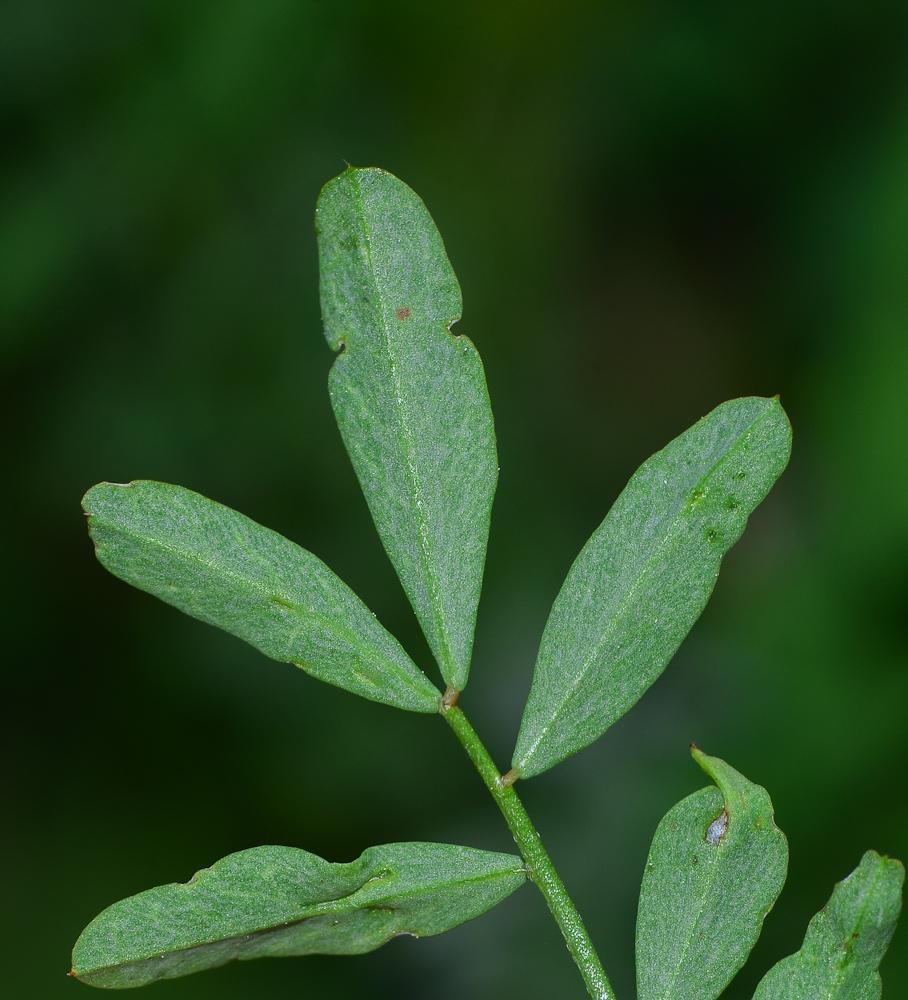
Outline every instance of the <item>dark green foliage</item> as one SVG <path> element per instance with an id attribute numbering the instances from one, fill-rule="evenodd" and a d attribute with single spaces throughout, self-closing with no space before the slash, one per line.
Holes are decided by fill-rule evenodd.
<path id="1" fill-rule="evenodd" d="M 350 163 L 386 165 L 420 192 L 437 220 L 464 291 L 463 331 L 480 347 L 494 404 L 501 468 L 470 682 L 461 704 L 507 768 L 546 615 L 572 561 L 638 464 L 723 399 L 779 393 L 796 430 L 793 462 L 728 558 L 710 605 L 661 679 L 604 739 L 531 783 L 528 806 L 596 939 L 619 998 L 632 999 L 635 893 L 656 821 L 698 784 L 683 749 L 694 738 L 769 788 L 792 847 L 791 877 L 752 958 L 722 1000 L 747 1000 L 772 962 L 799 949 L 807 923 L 866 848 L 908 859 L 907 739 L 908 431 L 908 197 L 905 65 L 908 7 L 904 1 L 601 4 L 595 0 L 438 4 L 398 0 L 40 2 L 0 4 L 3 157 L 0 304 L 5 482 L 3 759 L 5 990 L 10 997 L 62 1000 L 87 991 L 66 978 L 65 952 L 88 918 L 110 902 L 257 843 L 298 844 L 334 860 L 350 860 L 372 842 L 445 838 L 507 852 L 507 835 L 454 744 L 432 716 L 389 711 L 306 677 L 112 579 L 90 556 L 78 499 L 93 482 L 142 478 L 186 484 L 312 550 L 358 593 L 434 682 L 438 676 L 376 536 L 335 427 L 324 383 L 330 357 L 321 330 L 311 211 L 322 184 Z M 193 1000 L 430 996 L 574 1000 L 584 990 L 531 889 L 459 932 L 468 961 L 451 962 L 452 936 L 401 942 L 361 958 L 234 964 L 151 991 Z M 908 941 L 900 931 L 883 962 L 884 996 L 908 997 Z M 505 987 L 500 972 L 525 946 L 532 954 Z M 447 978 L 436 996 L 426 969 L 444 964 Z"/>

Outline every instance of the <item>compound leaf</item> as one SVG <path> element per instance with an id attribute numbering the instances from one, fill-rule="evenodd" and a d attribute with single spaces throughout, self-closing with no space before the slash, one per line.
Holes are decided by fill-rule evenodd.
<path id="1" fill-rule="evenodd" d="M 545 629 L 513 759 L 513 767 L 523 778 L 538 774 L 597 739 L 635 703 L 660 674 L 704 608 L 715 584 L 722 557 L 743 532 L 748 517 L 787 465 L 791 443 L 790 424 L 778 400 L 753 397 L 723 403 L 647 461 L 637 471 L 575 561 L 554 604 Z"/>
<path id="2" fill-rule="evenodd" d="M 695 760 L 720 786 L 704 788 L 673 807 L 660 822 L 651 847 L 643 879 L 638 912 L 636 947 L 638 1000 L 715 1000 L 743 965 L 758 938 L 764 918 L 781 891 L 787 873 L 788 849 L 785 835 L 775 826 L 771 801 L 765 789 L 753 784 L 724 762 L 693 749 Z"/>
<path id="3" fill-rule="evenodd" d="M 326 337 L 334 350 L 344 349 L 332 367 L 329 384 L 335 417 L 381 538 L 448 684 L 462 690 L 467 680 L 497 472 L 494 430 L 482 362 L 470 340 L 449 333 L 461 313 L 460 289 L 436 227 L 420 198 L 398 179 L 379 169 L 349 169 L 322 189 L 316 215 L 321 271 L 321 298 Z"/>
<path id="4" fill-rule="evenodd" d="M 437 712 L 440 693 L 356 595 L 313 554 L 235 511 L 184 488 L 152 481 L 137 481 L 126 485 L 103 483 L 92 488 L 82 499 L 98 558 L 111 573 L 189 614 L 240 637 L 273 659 L 296 664 L 313 676 L 373 700 L 415 711 Z"/>
<path id="5" fill-rule="evenodd" d="M 102 912 L 84 931 L 73 950 L 73 975 L 91 985 L 110 988 L 133 987 L 222 965 L 233 959 L 314 954 L 357 954 L 374 950 L 396 935 L 428 936 L 438 934 L 485 912 L 518 888 L 527 878 L 521 858 L 446 844 L 400 843 L 368 848 L 356 862 L 336 865 L 298 848 L 264 846 L 236 853 L 197 873 L 189 883 L 164 885 L 122 900 Z"/>
<path id="6" fill-rule="evenodd" d="M 878 968 L 895 930 L 901 908 L 901 891 L 905 873 L 901 862 L 867 851 L 857 869 L 836 885 L 827 906 L 812 918 L 800 951 L 778 962 L 761 981 L 754 995 L 754 1000 L 800 1000 L 804 998 L 822 998 L 826 1000 L 879 1000 L 883 988 Z"/>

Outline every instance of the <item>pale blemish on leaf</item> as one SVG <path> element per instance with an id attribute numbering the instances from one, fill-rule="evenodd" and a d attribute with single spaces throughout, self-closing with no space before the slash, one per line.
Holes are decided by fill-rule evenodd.
<path id="1" fill-rule="evenodd" d="M 723 809 L 719 816 L 710 824 L 706 834 L 706 842 L 714 846 L 719 844 L 725 835 L 728 824 L 728 813 Z"/>
<path id="2" fill-rule="evenodd" d="M 693 757 L 718 785 L 701 789 L 672 808 L 659 824 L 650 851 L 641 889 L 637 928 L 638 1000 L 715 1000 L 742 965 L 759 937 L 764 918 L 782 889 L 786 875 L 788 851 L 784 835 L 771 823 L 772 804 L 767 793 L 718 758 L 709 757 L 692 746 Z"/>

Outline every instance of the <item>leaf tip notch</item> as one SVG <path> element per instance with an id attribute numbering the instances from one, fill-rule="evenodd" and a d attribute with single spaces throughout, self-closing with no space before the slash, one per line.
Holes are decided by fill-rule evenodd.
<path id="1" fill-rule="evenodd" d="M 757 833 L 769 835 L 779 841 L 779 855 L 784 855 L 783 883 L 787 873 L 788 846 L 786 836 L 776 824 L 772 802 L 766 789 L 750 781 L 722 759 L 705 754 L 695 744 L 691 744 L 691 754 L 697 764 L 716 784 L 723 797 L 723 811 L 710 823 L 705 835 L 707 842 L 714 846 L 723 843 L 733 824 L 742 820 Z"/>
<path id="2" fill-rule="evenodd" d="M 446 331 L 461 317 L 462 299 L 459 284 L 449 263 L 440 234 L 420 196 L 396 176 L 378 167 L 350 167 L 323 186 L 316 205 L 315 226 L 319 249 L 322 316 L 329 345 L 336 350 L 352 336 L 355 343 L 370 344 L 392 322 L 404 323 L 427 317 L 442 321 Z"/>
<path id="3" fill-rule="evenodd" d="M 81 500 L 81 505 L 84 512 L 90 517 L 93 512 L 89 509 L 95 499 L 105 494 L 109 488 L 128 488 L 133 486 L 133 482 L 125 483 L 113 483 L 106 481 L 102 481 L 89 488 L 84 494 Z"/>
<path id="4" fill-rule="evenodd" d="M 437 228 L 420 196 L 395 176 L 375 167 L 349 169 L 323 187 L 316 210 L 322 314 L 326 338 L 333 349 L 346 345 L 331 367 L 329 387 L 334 414 L 376 526 L 447 685 L 461 690 L 467 681 L 498 466 L 491 408 L 481 359 L 467 338 L 456 338 L 449 330 L 461 314 L 461 291 Z"/>

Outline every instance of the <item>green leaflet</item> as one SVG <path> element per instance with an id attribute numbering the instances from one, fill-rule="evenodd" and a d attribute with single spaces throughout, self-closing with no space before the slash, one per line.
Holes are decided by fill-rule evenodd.
<path id="1" fill-rule="evenodd" d="M 778 962 L 761 981 L 754 995 L 754 1000 L 801 1000 L 805 998 L 828 1000 L 879 1000 L 882 990 L 881 978 L 877 970 L 894 932 L 901 908 L 901 891 L 905 873 L 901 863 L 869 851 L 864 854 L 857 869 L 836 885 L 827 906 L 812 918 L 800 951 Z"/>
<path id="2" fill-rule="evenodd" d="M 649 854 L 640 894 L 636 941 L 638 1000 L 714 1000 L 742 967 L 759 936 L 765 916 L 782 890 L 787 873 L 788 849 L 785 835 L 775 826 L 771 801 L 765 789 L 748 781 L 725 762 L 692 749 L 696 761 L 720 786 L 701 789 L 672 808 L 659 824 Z"/>
<path id="3" fill-rule="evenodd" d="M 481 359 L 469 339 L 449 333 L 461 313 L 461 292 L 436 228 L 420 197 L 395 177 L 378 169 L 349 169 L 322 189 L 316 215 L 321 271 L 321 298 L 326 337 L 334 350 L 344 348 L 332 367 L 329 383 L 333 407 L 343 438 L 382 541 L 409 598 L 447 684 L 461 690 L 467 682 L 497 471 L 494 428 Z"/>
<path id="4" fill-rule="evenodd" d="M 640 698 L 658 677 L 702 611 L 714 587 L 722 557 L 743 532 L 748 517 L 784 469 L 790 453 L 791 435 L 787 418 L 778 400 L 753 397 L 725 402 L 641 465 L 574 563 L 553 606 L 544 633 L 512 764 L 523 777 L 537 775 L 597 739 Z"/>
<path id="5" fill-rule="evenodd" d="M 373 700 L 415 711 L 437 712 L 440 693 L 353 592 L 314 555 L 241 514 L 182 487 L 150 481 L 139 481 L 126 485 L 103 483 L 91 488 L 82 500 L 99 561 L 113 574 L 192 615 L 240 637 L 273 659 L 295 663 L 313 676 Z"/>
<path id="6" fill-rule="evenodd" d="M 356 862 L 335 865 L 301 849 L 276 846 L 260 847 L 232 854 L 194 876 L 190 883 L 165 885 L 122 900 L 102 912 L 83 932 L 73 951 L 73 975 L 91 985 L 112 988 L 133 987 L 218 966 L 233 959 L 314 954 L 356 954 L 374 950 L 398 934 L 436 935 L 487 911 L 519 887 L 526 877 L 521 858 L 451 845 L 424 843 L 398 843 L 367 849 Z"/>

